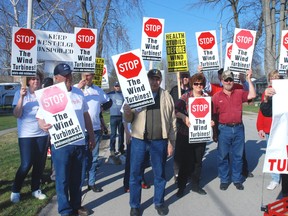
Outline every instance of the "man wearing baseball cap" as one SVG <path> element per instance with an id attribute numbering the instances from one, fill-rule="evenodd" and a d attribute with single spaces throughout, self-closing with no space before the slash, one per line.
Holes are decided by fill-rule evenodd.
<path id="1" fill-rule="evenodd" d="M 72 215 L 76 214 L 82 216 L 90 214 L 88 210 L 81 206 L 81 182 L 82 162 L 84 157 L 85 143 L 85 139 L 83 138 L 63 147 L 56 149 L 52 142 L 52 157 L 56 174 L 56 189 L 58 205 L 58 212 L 62 215 Z M 84 132 L 86 127 L 87 132 L 89 135 L 89 148 L 92 152 L 95 146 L 95 139 L 91 119 L 87 109 L 89 109 L 87 103 L 81 90 L 72 86 L 72 71 L 69 65 L 65 63 L 59 63 L 54 70 L 54 75 L 56 83 L 64 82 L 69 93 L 68 94 L 73 104 L 74 109 L 82 130 Z M 43 117 L 43 110 L 38 110 L 37 116 L 40 127 L 45 131 L 52 127 L 52 124 L 46 123 Z"/>
<path id="2" fill-rule="evenodd" d="M 131 143 L 130 172 L 130 208 L 131 206 L 130 216 L 140 216 L 141 214 L 140 208 L 141 202 L 141 182 L 146 151 L 148 150 L 150 154 L 152 168 L 154 175 L 154 185 L 155 189 L 154 194 L 154 204 L 158 214 L 161 215 L 167 215 L 169 211 L 167 207 L 164 203 L 166 181 L 165 176 L 165 167 L 167 156 L 171 156 L 173 153 L 173 148 L 176 137 L 176 120 L 173 100 L 168 91 L 162 89 L 160 86 L 162 79 L 161 71 L 157 69 L 151 69 L 147 74 L 152 92 L 155 102 L 155 104 L 139 109 L 131 109 L 128 104 L 124 104 L 124 117 L 126 122 L 131 122 L 131 134 L 132 138 Z"/>
<path id="3" fill-rule="evenodd" d="M 243 159 L 242 161 L 245 143 L 244 127 L 242 119 L 242 103 L 246 102 L 256 97 L 256 94 L 254 86 L 251 80 L 252 75 L 252 71 L 251 69 L 246 72 L 249 85 L 249 91 L 245 91 L 242 89 L 234 89 L 234 74 L 229 70 L 224 71 L 221 76 L 222 77 L 221 82 L 223 86 L 223 90 L 218 92 L 212 97 L 213 105 L 213 119 L 218 122 L 218 144 L 218 175 L 220 179 L 220 190 L 227 190 L 231 180 L 239 191 L 244 189 L 243 182 L 242 173 Z M 228 158 L 231 150 L 232 162 L 229 164 Z M 230 164 L 232 167 L 232 174 L 230 179 Z"/>

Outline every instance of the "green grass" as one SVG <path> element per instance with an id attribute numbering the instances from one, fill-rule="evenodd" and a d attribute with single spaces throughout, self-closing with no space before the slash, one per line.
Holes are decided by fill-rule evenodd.
<path id="1" fill-rule="evenodd" d="M 259 109 L 259 104 L 258 102 L 254 102 L 250 104 L 244 104 L 243 107 L 243 111 L 246 112 L 244 111 L 249 112 L 258 113 Z"/>
<path id="2" fill-rule="evenodd" d="M 2 115 L 0 117 L 0 130 L 2 130 L 16 127 L 17 125 L 17 120 L 12 114 L 12 113 L 8 114 Z"/>
<path id="3" fill-rule="evenodd" d="M 40 210 L 48 204 L 52 197 L 56 194 L 55 190 L 55 186 L 54 182 L 49 181 L 45 181 L 41 186 L 42 191 L 49 197 L 45 200 L 38 200 L 32 197 L 30 189 L 31 176 L 31 172 L 29 172 L 24 182 L 23 186 L 21 190 L 21 202 L 14 204 L 10 201 L 10 197 L 12 184 L 17 170 L 20 164 L 20 158 L 16 131 L 0 136 L 0 162 L 1 166 L 0 179 L 0 215 L 14 215 L 21 216 L 27 215 L 32 216 L 36 215 Z M 50 173 L 50 159 L 47 159 L 46 165 L 43 177 L 43 179 L 49 179 Z"/>

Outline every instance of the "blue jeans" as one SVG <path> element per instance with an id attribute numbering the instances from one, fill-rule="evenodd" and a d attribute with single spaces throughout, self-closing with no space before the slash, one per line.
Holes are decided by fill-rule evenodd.
<path id="1" fill-rule="evenodd" d="M 228 159 L 230 150 L 231 150 L 232 162 L 231 160 L 232 168 L 232 174 L 231 178 L 233 183 L 239 183 L 243 182 L 242 171 L 243 161 L 242 159 L 245 142 L 244 126 L 243 124 L 232 127 L 226 126 L 220 123 L 218 127 L 219 132 L 218 139 L 218 173 L 221 183 L 229 183 L 230 181 L 229 173 L 230 169 L 229 165 L 229 161 Z"/>
<path id="2" fill-rule="evenodd" d="M 56 189 L 58 205 L 58 210 L 59 214 L 71 214 L 77 210 L 81 208 L 81 183 L 82 161 L 84 156 L 84 152 L 85 146 L 68 145 L 64 147 L 57 149 L 52 144 L 52 157 L 56 175 Z"/>
<path id="3" fill-rule="evenodd" d="M 162 205 L 164 202 L 165 188 L 166 184 L 165 173 L 165 167 L 167 156 L 167 152 L 168 140 L 141 140 L 133 137 L 131 142 L 130 173 L 130 208 L 139 208 L 141 201 L 141 189 L 142 191 L 141 185 L 143 169 L 143 166 L 145 162 L 145 158 L 146 150 L 149 149 L 151 159 L 151 163 L 154 176 L 154 197 L 153 201 L 156 206 Z"/>
<path id="4" fill-rule="evenodd" d="M 115 153 L 115 146 L 117 134 L 117 128 L 118 130 L 118 151 L 120 151 L 120 152 L 124 150 L 124 128 L 122 120 L 122 116 L 110 116 L 110 126 L 111 130 L 110 141 L 110 151 L 114 151 Z"/>
<path id="5" fill-rule="evenodd" d="M 22 187 L 24 180 L 33 165 L 31 183 L 31 192 L 38 190 L 40 187 L 40 183 L 44 168 L 44 164 L 45 162 L 48 144 L 48 135 L 46 136 L 26 138 L 18 138 L 19 149 L 20 151 L 21 164 L 16 173 L 14 181 L 12 188 L 12 192 L 19 193 Z"/>
<path id="6" fill-rule="evenodd" d="M 94 130 L 95 139 L 95 143 L 96 143 L 95 147 L 92 152 L 89 149 L 89 145 L 88 143 L 89 137 L 87 133 L 85 133 L 85 143 L 86 141 L 85 150 L 85 156 L 83 161 L 82 176 L 82 180 L 81 187 L 82 185 L 83 187 L 86 175 L 87 171 L 88 173 L 88 184 L 89 186 L 93 186 L 96 181 L 96 172 L 98 164 L 99 150 L 102 134 L 101 130 L 96 130 L 95 132 Z"/>

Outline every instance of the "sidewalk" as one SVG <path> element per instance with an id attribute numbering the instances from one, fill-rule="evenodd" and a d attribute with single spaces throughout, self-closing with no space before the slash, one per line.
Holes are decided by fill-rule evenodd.
<path id="1" fill-rule="evenodd" d="M 280 198 L 280 186 L 270 192 L 266 188 L 271 179 L 270 174 L 263 174 L 262 170 L 265 151 L 266 146 L 265 141 L 259 140 L 256 128 L 256 116 L 255 112 L 244 115 L 244 120 L 246 135 L 246 152 L 250 170 L 254 173 L 254 178 L 248 178 L 244 183 L 245 190 L 239 192 L 232 183 L 226 191 L 219 190 L 219 180 L 217 177 L 217 158 L 216 143 L 211 143 L 207 145 L 207 149 L 203 164 L 202 177 L 201 183 L 206 191 L 208 195 L 202 196 L 188 190 L 189 186 L 187 186 L 185 195 L 180 200 L 175 196 L 177 189 L 174 184 L 173 173 L 173 162 L 170 158 L 167 163 L 166 176 L 167 180 L 165 201 L 169 208 L 169 215 L 174 216 L 182 215 L 205 216 L 215 215 L 220 216 L 259 216 L 264 214 L 260 210 L 262 202 L 265 205 L 271 203 Z M 87 208 L 92 210 L 91 215 L 104 216 L 118 215 L 123 216 L 130 214 L 129 199 L 129 193 L 124 193 L 123 188 L 123 181 L 124 165 L 114 165 L 103 163 L 98 171 L 97 182 L 104 190 L 102 193 L 95 193 L 91 191 L 87 191 L 87 186 L 83 187 L 83 200 L 82 205 Z M 154 210 L 153 199 L 154 187 L 147 190 L 142 190 L 142 200 L 141 209 L 144 216 L 157 215 L 155 208 Z M 58 215 L 56 197 L 54 197 L 50 203 L 40 212 L 39 216 L 53 216 Z M 101 143 L 101 148 L 100 153 L 103 160 L 109 156 L 108 140 Z M 146 170 L 145 175 L 149 183 L 153 184 L 153 174 L 150 168 Z"/>

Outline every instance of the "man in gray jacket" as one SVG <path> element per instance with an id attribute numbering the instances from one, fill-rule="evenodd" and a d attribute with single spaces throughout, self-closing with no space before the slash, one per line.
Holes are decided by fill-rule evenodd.
<path id="1" fill-rule="evenodd" d="M 154 175 L 154 205 L 159 215 L 168 215 L 168 209 L 164 204 L 164 199 L 166 182 L 165 175 L 165 167 L 167 156 L 172 156 L 176 133 L 176 120 L 173 100 L 169 92 L 163 90 L 160 86 L 162 79 L 161 71 L 157 69 L 153 69 L 148 72 L 149 81 L 154 98 L 155 104 L 139 109 L 131 109 L 128 104 L 124 105 L 124 117 L 127 122 L 131 122 L 132 135 L 131 148 L 131 155 L 130 162 L 131 166 L 130 175 L 130 208 L 131 206 L 130 216 L 136 216 L 141 215 L 140 210 L 141 192 L 142 169 L 144 161 L 146 149 L 149 149 L 151 160 L 151 164 Z"/>

